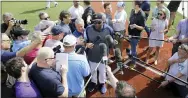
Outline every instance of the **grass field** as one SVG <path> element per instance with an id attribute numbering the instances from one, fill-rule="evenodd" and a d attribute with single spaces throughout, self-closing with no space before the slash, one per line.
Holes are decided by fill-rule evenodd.
<path id="1" fill-rule="evenodd" d="M 14 1 L 1 1 L 1 5 L 2 11 L 1 15 L 6 12 L 11 12 L 17 20 L 18 19 L 28 19 L 28 25 L 25 25 L 25 28 L 30 30 L 33 31 L 34 26 L 39 23 L 38 13 L 42 11 L 43 11 L 47 12 L 50 16 L 51 20 L 58 20 L 59 13 L 63 10 L 67 10 L 71 5 L 72 7 L 72 2 L 59 2 L 59 5 L 56 7 L 55 8 L 53 3 L 51 4 L 51 8 L 47 10 L 45 10 L 46 2 L 44 1 L 38 2 L 34 1 L 30 2 L 31 1 L 26 2 L 24 1 L 20 2 Z M 131 15 L 129 14 L 132 8 L 132 2 L 126 2 L 126 6 L 125 8 L 128 15 Z M 180 19 L 182 19 L 182 15 L 181 15 L 178 13 L 175 20 L 173 28 L 174 26 L 175 28 L 177 24 Z M 168 36 L 170 36 L 176 32 L 174 30 L 170 30 L 170 33 L 169 31 Z M 151 2 L 152 8 L 156 5 L 155 2 Z M 147 24 L 148 26 L 151 22 L 150 17 L 147 22 Z M 151 18 L 151 13 L 150 16 Z"/>

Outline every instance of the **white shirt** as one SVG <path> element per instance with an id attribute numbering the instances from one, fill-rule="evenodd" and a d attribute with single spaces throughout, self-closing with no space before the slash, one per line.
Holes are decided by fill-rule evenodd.
<path id="1" fill-rule="evenodd" d="M 83 7 L 79 5 L 78 8 L 76 8 L 73 6 L 68 9 L 70 10 L 68 10 L 71 15 L 71 18 L 74 19 L 79 17 L 83 17 L 82 16 L 84 12 L 84 8 Z"/>
<path id="2" fill-rule="evenodd" d="M 48 41 L 47 39 L 44 45 L 44 47 L 49 47 L 53 49 L 54 48 L 58 46 L 59 44 L 61 47 L 61 49 L 60 49 L 62 53 L 64 50 L 63 43 L 61 41 L 52 39 L 48 39 Z"/>
<path id="3" fill-rule="evenodd" d="M 174 76 L 175 76 L 179 73 L 183 74 L 184 75 L 179 78 L 185 81 L 187 81 L 187 79 L 186 79 L 188 74 L 187 69 L 188 71 L 188 59 L 183 62 L 181 63 L 176 63 L 170 66 L 169 72 L 168 73 Z M 180 58 L 179 57 L 177 52 L 168 60 L 172 60 Z M 174 82 L 180 85 L 187 85 L 183 83 L 178 80 L 175 80 Z M 167 75 L 166 78 L 166 80 L 170 80 L 173 79 L 173 78 Z"/>
<path id="4" fill-rule="evenodd" d="M 120 31 L 125 30 L 125 25 L 127 17 L 127 12 L 126 14 L 125 10 L 123 10 L 120 12 L 116 11 L 115 14 L 115 19 L 113 19 L 117 22 L 113 23 L 113 27 L 114 31 Z"/>

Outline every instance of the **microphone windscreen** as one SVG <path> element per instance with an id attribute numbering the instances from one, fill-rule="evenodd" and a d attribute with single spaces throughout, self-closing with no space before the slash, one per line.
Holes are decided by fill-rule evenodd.
<path id="1" fill-rule="evenodd" d="M 122 59 L 121 52 L 119 48 L 116 48 L 115 51 L 115 57 L 116 61 L 122 61 Z"/>
<path id="2" fill-rule="evenodd" d="M 105 41 L 109 47 L 113 47 L 114 45 L 114 41 L 111 35 L 106 35 L 105 37 Z"/>
<path id="3" fill-rule="evenodd" d="M 100 50 L 101 55 L 102 53 L 102 56 L 107 56 L 107 47 L 105 43 L 101 43 L 99 44 Z"/>

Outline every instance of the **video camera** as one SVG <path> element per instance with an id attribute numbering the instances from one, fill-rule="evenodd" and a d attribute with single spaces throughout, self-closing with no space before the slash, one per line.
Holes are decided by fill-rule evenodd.
<path id="1" fill-rule="evenodd" d="M 25 24 L 23 25 L 27 24 L 28 20 L 27 22 L 27 19 L 23 20 L 16 20 L 15 18 L 11 18 L 13 19 L 9 20 L 14 22 L 14 25 L 19 24 Z"/>

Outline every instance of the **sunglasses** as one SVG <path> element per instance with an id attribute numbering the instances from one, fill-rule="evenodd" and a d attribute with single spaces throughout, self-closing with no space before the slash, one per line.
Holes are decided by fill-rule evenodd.
<path id="1" fill-rule="evenodd" d="M 164 15 L 162 13 L 158 13 L 159 17 L 160 16 Z"/>
<path id="2" fill-rule="evenodd" d="M 102 21 L 95 21 L 94 24 L 102 24 Z"/>
<path id="3" fill-rule="evenodd" d="M 45 18 L 40 19 L 43 20 L 47 20 L 51 17 L 49 16 Z"/>

